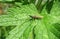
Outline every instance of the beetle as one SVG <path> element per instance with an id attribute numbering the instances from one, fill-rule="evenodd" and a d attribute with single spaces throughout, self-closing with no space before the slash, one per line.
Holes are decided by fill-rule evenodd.
<path id="1" fill-rule="evenodd" d="M 32 18 L 35 19 L 42 19 L 44 17 L 42 16 L 32 15 L 28 15 Z"/>

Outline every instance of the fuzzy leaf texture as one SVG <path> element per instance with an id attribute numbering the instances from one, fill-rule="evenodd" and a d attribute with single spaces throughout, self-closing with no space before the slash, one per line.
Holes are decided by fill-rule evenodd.
<path id="1" fill-rule="evenodd" d="M 7 26 L 12 25 L 16 25 L 16 27 L 10 31 L 8 37 L 7 35 L 6 39 L 58 39 L 60 38 L 60 28 L 59 30 L 60 26 L 60 15 L 59 17 L 60 12 L 59 9 L 60 11 L 59 5 L 60 7 L 59 3 L 60 4 L 59 2 L 54 2 L 53 8 L 51 10 L 50 14 L 48 14 L 45 8 L 42 10 L 41 15 L 45 16 L 44 17 L 43 19 L 38 19 L 32 20 L 34 19 L 30 20 L 32 19 L 28 16 L 31 15 L 37 15 L 38 16 L 39 15 L 40 17 L 40 12 L 39 14 L 35 6 L 33 5 L 35 4 L 20 5 L 22 6 L 18 5 L 18 4 L 17 2 L 17 6 L 13 7 L 8 10 L 7 15 L 4 15 L 0 16 L 0 21 L 1 19 L 0 24 L 2 26 Z M 31 35 L 30 37 L 28 36 Z M 18 6 L 20 7 L 17 7 Z M 30 34 L 31 33 L 33 34 Z M 31 37 L 32 35 L 32 38 Z"/>

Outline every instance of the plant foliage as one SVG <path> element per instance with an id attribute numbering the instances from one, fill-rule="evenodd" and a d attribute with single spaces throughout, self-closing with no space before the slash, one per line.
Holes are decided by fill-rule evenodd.
<path id="1" fill-rule="evenodd" d="M 1 27 L 0 30 L 1 31 L 0 33 L 0 37 L 1 39 L 60 39 L 60 2 L 59 1 L 56 1 L 54 0 L 54 1 L 49 1 L 49 3 L 46 2 L 45 4 L 43 4 L 41 3 L 42 6 L 41 7 L 42 9 L 38 9 L 39 6 L 41 5 L 38 5 L 38 7 L 35 4 L 33 4 L 34 2 L 33 3 L 24 4 L 25 2 L 24 3 L 22 2 L 21 4 L 20 2 L 15 2 L 13 7 L 10 8 L 9 7 L 7 13 L 5 15 L 0 15 L 0 27 Z M 36 16 L 43 16 L 43 18 L 40 19 L 34 19 L 31 17 L 30 16 L 36 15 Z M 39 10 L 41 10 L 41 14 Z M 9 27 L 10 25 L 11 27 Z M 49 8 L 50 7 L 50 8 Z M 2 30 L 3 30 L 3 31 Z M 3 32 L 3 33 L 2 33 Z M 3 34 L 3 35 L 2 34 Z"/>

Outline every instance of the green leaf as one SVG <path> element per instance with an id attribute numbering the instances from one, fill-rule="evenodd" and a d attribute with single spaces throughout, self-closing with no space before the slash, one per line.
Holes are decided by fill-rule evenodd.
<path id="1" fill-rule="evenodd" d="M 40 16 L 40 14 L 38 12 L 34 4 L 27 4 L 27 5 L 17 6 L 18 4 L 17 3 L 15 7 L 10 8 L 7 13 L 7 15 L 1 15 L 0 18 L 1 21 L 0 21 L 1 26 L 9 26 L 9 25 L 16 25 L 16 27 L 9 32 L 9 35 L 6 37 L 6 39 L 31 39 L 31 38 L 29 38 L 29 35 L 32 32 L 32 34 L 31 35 L 33 35 L 32 39 L 59 39 L 60 37 L 59 37 L 60 36 L 60 30 L 59 29 L 60 28 L 60 16 L 59 15 L 60 14 L 59 12 L 60 12 L 59 10 L 60 10 L 60 8 L 57 8 L 57 7 L 59 7 L 59 5 L 60 3 L 59 2 L 57 2 L 56 3 L 54 2 L 53 8 L 51 9 L 51 13 L 49 14 L 47 13 L 47 11 L 46 11 L 45 6 L 42 12 L 41 12 L 41 15 L 43 15 L 43 18 L 42 19 L 34 19 L 29 16 L 29 15 L 32 15 L 33 16 L 33 15 L 36 15 L 37 16 L 39 15 Z M 56 14 L 55 14 L 55 8 L 56 8 Z M 57 28 L 56 26 L 58 26 Z M 58 6 L 56 7 L 56 6 Z M 59 13 L 57 14 L 57 13 Z M 12 22 L 14 22 L 12 23 Z M 14 23 L 16 23 L 14 24 Z M 5 24 L 6 23 L 6 24 Z M 8 24 L 7 23 L 8 23 Z M 6 24 L 7 24 L 7 25 Z"/>
<path id="2" fill-rule="evenodd" d="M 36 27 L 34 28 L 35 32 L 34 35 L 35 33 L 35 39 L 59 39 L 60 37 L 60 29 L 59 31 L 60 25 L 60 15 L 59 17 L 60 12 L 59 14 L 60 10 L 59 12 L 60 8 L 56 8 L 59 7 L 59 5 L 60 3 L 56 2 L 58 3 L 54 3 L 54 5 L 52 6 L 54 6 L 51 11 L 54 11 L 50 13 L 52 14 L 48 14 L 46 10 L 44 8 L 41 14 L 45 17 L 41 20 L 38 20 L 37 23 L 38 23 Z M 56 14 L 55 12 L 56 9 Z M 56 6 L 57 6 L 58 7 L 56 7 Z M 54 13 L 54 14 L 53 15 L 53 13 Z"/>
<path id="3" fill-rule="evenodd" d="M 7 15 L 2 15 L 2 16 L 0 16 L 0 20 L 2 20 L 0 21 L 0 26 L 9 26 L 9 25 L 20 25 L 20 23 L 23 23 L 26 19 L 30 19 L 29 15 L 33 15 L 34 13 L 39 13 L 37 12 L 36 8 L 33 9 L 33 7 L 36 7 L 33 4 L 30 4 L 30 5 L 23 5 L 21 8 L 16 6 L 16 7 L 12 7 L 12 8 L 8 9 Z M 29 10 L 27 11 L 27 10 Z M 19 4 L 19 3 L 18 3 Z M 31 6 L 32 6 L 32 7 Z M 31 8 L 30 8 L 31 7 Z M 32 10 L 31 9 L 32 9 Z M 16 10 L 17 10 L 17 11 Z M 35 12 L 36 11 L 36 12 Z M 26 14 L 25 14 L 26 13 Z M 18 24 L 17 24 L 18 23 Z"/>
<path id="4" fill-rule="evenodd" d="M 28 23 L 23 23 L 22 25 L 18 26 L 10 32 L 10 35 L 5 39 L 19 39 L 19 37 L 21 37 L 26 28 L 29 26 L 30 22 L 26 22 Z"/>
<path id="5" fill-rule="evenodd" d="M 51 11 L 51 14 L 56 16 L 60 16 L 60 2 L 58 0 L 56 3 L 55 1 Z"/>
<path id="6" fill-rule="evenodd" d="M 46 7 L 47 13 L 49 14 L 51 10 L 54 3 L 54 0 L 50 0 L 52 1 L 48 1 Z"/>
<path id="7" fill-rule="evenodd" d="M 34 20 L 31 20 L 31 24 L 29 26 L 25 31 L 23 35 L 24 39 L 28 39 L 28 38 L 30 39 L 32 39 L 28 37 L 30 36 L 29 35 L 33 30 L 33 29 L 36 25 L 37 24 L 36 21 L 38 20 L 32 21 Z"/>

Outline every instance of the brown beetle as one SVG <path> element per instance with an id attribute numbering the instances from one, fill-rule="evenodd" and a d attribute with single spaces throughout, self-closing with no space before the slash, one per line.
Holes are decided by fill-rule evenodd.
<path id="1" fill-rule="evenodd" d="M 33 15 L 29 15 L 31 18 L 36 19 L 42 19 L 43 17 L 44 16 L 39 16 Z"/>

